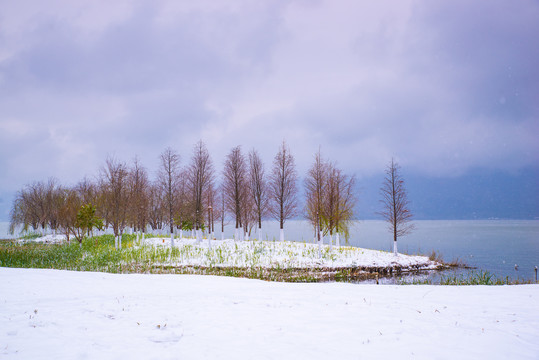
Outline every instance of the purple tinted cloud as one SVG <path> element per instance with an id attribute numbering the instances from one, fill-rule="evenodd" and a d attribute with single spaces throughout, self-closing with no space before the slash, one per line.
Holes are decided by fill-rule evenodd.
<path id="1" fill-rule="evenodd" d="M 201 138 L 207 142 L 218 168 L 229 148 L 241 143 L 245 149 L 257 147 L 268 164 L 283 137 L 290 143 L 302 172 L 308 167 L 318 146 L 329 156 L 357 175 L 379 173 L 391 155 L 398 156 L 403 164 L 421 173 L 452 176 L 480 167 L 511 171 L 539 163 L 539 143 L 534 139 L 539 131 L 539 84 L 538 63 L 539 3 L 532 1 L 429 2 L 423 1 L 362 3 L 321 1 L 201 2 L 186 5 L 171 1 L 114 3 L 81 1 L 65 3 L 16 2 L 0 4 L 0 166 L 4 169 L 0 186 L 13 192 L 25 183 L 52 176 L 74 182 L 86 174 L 94 174 L 109 153 L 128 161 L 138 154 L 145 165 L 154 169 L 158 154 L 167 146 L 175 147 L 188 159 L 193 144 Z"/>

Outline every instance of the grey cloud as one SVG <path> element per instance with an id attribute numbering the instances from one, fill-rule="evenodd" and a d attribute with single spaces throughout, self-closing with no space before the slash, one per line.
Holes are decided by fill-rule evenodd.
<path id="1" fill-rule="evenodd" d="M 403 164 L 422 172 L 451 175 L 482 166 L 505 170 L 537 164 L 539 149 L 528 137 L 538 129 L 538 48 L 534 42 L 539 30 L 537 2 L 412 2 L 410 12 L 394 10 L 399 24 L 376 18 L 386 10 L 368 13 L 366 5 L 283 1 L 243 5 L 235 9 L 179 11 L 172 22 L 160 23 L 161 6 L 156 3 L 139 3 L 125 16 L 88 36 L 71 17 L 37 17 L 33 31 L 22 32 L 20 43 L 11 56 L 0 61 L 0 125 L 17 124 L 30 127 L 33 131 L 0 134 L 1 165 L 14 175 L 2 178 L 2 186 L 17 188 L 24 182 L 52 174 L 64 178 L 80 162 L 85 162 L 75 174 L 93 172 L 110 152 L 128 161 L 137 153 L 150 168 L 164 146 L 177 147 L 188 159 L 192 144 L 200 138 L 206 140 L 217 165 L 232 146 L 242 143 L 246 151 L 256 146 L 269 165 L 282 138 L 290 143 L 302 171 L 307 168 L 318 146 L 352 172 L 380 172 L 390 155 L 401 156 Z M 345 5 L 350 11 L 321 13 L 330 28 L 303 28 L 292 21 L 313 15 L 312 10 Z M 294 31 L 316 34 L 347 44 L 350 48 L 333 48 L 323 39 L 305 40 Z M 342 13 L 357 14 L 357 20 L 340 19 Z M 22 143 L 28 144 L 15 153 L 10 149 Z M 296 17 L 290 18 L 289 9 L 296 6 Z M 375 24 L 365 30 L 362 26 L 369 21 Z M 21 171 L 20 163 L 33 164 Z M 317 24 L 316 18 L 306 24 Z"/>
<path id="2" fill-rule="evenodd" d="M 448 70 L 444 82 L 463 92 L 461 98 L 472 115 L 484 114 L 493 117 L 518 120 L 538 113 L 537 96 L 539 72 L 536 65 L 539 54 L 536 37 L 539 32 L 539 7 L 536 2 L 526 1 L 516 4 L 499 1 L 481 1 L 472 3 L 461 1 L 446 3 L 438 3 L 424 7 L 422 12 L 418 12 L 418 21 L 431 33 L 425 38 L 431 40 L 425 45 L 428 52 L 438 55 L 431 71 Z"/>

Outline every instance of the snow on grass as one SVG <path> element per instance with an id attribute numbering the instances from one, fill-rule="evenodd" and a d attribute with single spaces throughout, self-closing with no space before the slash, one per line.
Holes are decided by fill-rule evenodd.
<path id="1" fill-rule="evenodd" d="M 208 245 L 208 240 L 197 241 L 193 239 L 183 238 L 175 241 L 175 247 L 178 251 L 178 255 L 170 262 L 175 265 L 188 266 L 249 267 L 276 268 L 337 268 L 360 267 L 396 267 L 430 269 L 436 268 L 439 264 L 430 260 L 425 256 L 412 256 L 400 254 L 396 256 L 388 252 L 351 247 L 334 247 L 331 251 L 328 245 L 323 245 L 320 258 L 318 245 L 306 243 L 294 242 L 257 241 L 211 240 L 211 246 Z M 144 245 L 170 247 L 170 238 L 162 237 L 152 237 L 144 240 Z"/>
<path id="2" fill-rule="evenodd" d="M 194 239 L 176 239 L 174 247 L 170 247 L 170 237 L 153 237 L 138 241 L 134 235 L 124 236 L 122 250 L 116 250 L 112 234 L 84 240 L 80 246 L 77 241 L 60 245 L 49 244 L 50 238 L 40 238 L 13 243 L 7 242 L 0 249 L 0 266 L 62 269 L 82 271 L 157 273 L 181 273 L 237 276 L 270 280 L 287 281 L 359 280 L 395 272 L 435 269 L 442 265 L 423 256 L 394 255 L 388 252 L 350 247 L 335 247 L 330 250 L 328 245 L 323 246 L 320 252 L 318 245 L 296 242 L 212 240 L 210 246 L 207 239 L 198 242 Z"/>
<path id="3" fill-rule="evenodd" d="M 538 359 L 539 352 L 539 285 L 499 286 L 440 286 L 418 285 L 402 286 L 360 285 L 337 283 L 305 284 L 281 283 L 223 277 L 179 275 L 113 274 L 51 270 L 0 268 L 0 358 L 5 359 L 115 359 L 122 358 L 145 359 L 365 359 Z"/>
<path id="4" fill-rule="evenodd" d="M 58 244 L 62 243 L 66 241 L 66 236 L 64 235 L 58 234 L 56 235 L 50 234 L 42 236 L 39 236 L 35 238 L 24 239 L 19 239 L 18 242 L 21 243 L 30 243 L 32 242 L 37 243 L 43 243 Z"/>

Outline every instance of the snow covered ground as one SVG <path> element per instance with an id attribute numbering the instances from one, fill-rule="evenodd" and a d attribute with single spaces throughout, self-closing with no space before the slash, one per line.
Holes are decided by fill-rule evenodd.
<path id="1" fill-rule="evenodd" d="M 322 246 L 321 258 L 318 245 L 308 243 L 289 241 L 236 241 L 232 239 L 218 240 L 211 240 L 209 244 L 207 239 L 200 241 L 190 238 L 175 239 L 174 247 L 179 250 L 174 257 L 169 258 L 167 265 L 186 266 L 204 266 L 235 267 L 246 268 L 251 267 L 274 268 L 339 268 L 372 267 L 386 267 L 419 268 L 424 270 L 437 268 L 440 264 L 430 260 L 425 256 L 413 256 L 401 254 L 397 256 L 385 251 L 365 249 L 347 246 L 329 248 L 327 244 Z M 171 248 L 171 242 L 169 237 L 153 237 L 144 239 L 144 243 L 134 246 L 138 248 L 142 246 L 148 248 Z M 22 243 L 34 242 L 47 243 L 61 243 L 65 241 L 65 235 L 48 235 L 28 240 L 18 240 Z M 131 246 L 126 242 L 123 247 Z"/>
<path id="2" fill-rule="evenodd" d="M 20 239 L 19 242 L 22 243 L 34 242 L 41 243 L 46 243 L 57 244 L 64 243 L 66 240 L 66 236 L 61 234 L 53 235 L 54 234 L 50 234 L 46 235 L 31 239 Z M 77 241 L 73 238 L 72 237 L 73 241 Z"/>
<path id="3" fill-rule="evenodd" d="M 214 266 L 227 266 L 242 267 L 259 266 L 267 268 L 311 268 L 316 267 L 320 268 L 327 267 L 334 268 L 363 266 L 370 267 L 406 267 L 415 266 L 424 269 L 435 269 L 439 264 L 430 260 L 425 256 L 412 256 L 400 254 L 396 257 L 391 253 L 385 251 L 365 249 L 354 247 L 334 247 L 331 251 L 328 244 L 322 246 L 322 258 L 319 257 L 318 245 L 307 243 L 288 241 L 236 241 L 232 239 L 218 240 L 211 240 L 210 247 L 206 239 L 198 242 L 194 239 L 183 238 L 175 241 L 175 246 L 186 251 L 186 256 L 180 258 L 177 265 Z M 148 245 L 170 247 L 170 238 L 162 237 L 144 239 L 144 244 Z"/>
<path id="4" fill-rule="evenodd" d="M 0 268 L 0 358 L 11 359 L 241 359 L 368 359 L 378 358 L 407 359 L 539 359 L 539 285 L 499 286 L 417 286 L 359 285 L 339 283 L 306 284 L 272 283 L 255 280 L 209 276 L 132 274 L 128 275 L 50 270 Z"/>

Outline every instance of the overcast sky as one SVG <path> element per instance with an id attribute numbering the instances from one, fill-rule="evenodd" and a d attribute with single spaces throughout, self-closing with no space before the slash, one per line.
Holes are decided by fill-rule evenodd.
<path id="1" fill-rule="evenodd" d="M 136 155 L 153 172 L 159 155 L 168 145 L 178 150 L 187 164 L 194 144 L 199 138 L 207 143 L 217 169 L 221 169 L 225 154 L 236 144 L 247 150 L 257 147 L 268 167 L 282 139 L 288 141 L 301 173 L 306 172 L 319 145 L 323 153 L 360 179 L 379 175 L 393 155 L 409 173 L 432 178 L 453 178 L 483 171 L 516 174 L 539 165 L 539 1 L 478 1 L 250 1 L 0 1 L 0 185 L 4 219 L 11 204 L 12 194 L 25 184 L 53 176 L 68 184 L 96 174 L 109 154 L 129 163 Z"/>

